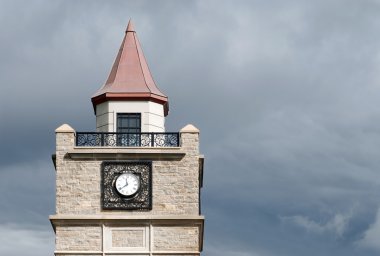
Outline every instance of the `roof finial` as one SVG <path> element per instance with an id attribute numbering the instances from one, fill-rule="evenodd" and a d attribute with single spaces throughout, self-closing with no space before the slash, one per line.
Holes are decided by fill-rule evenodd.
<path id="1" fill-rule="evenodd" d="M 128 23 L 128 25 L 126 31 L 127 32 L 135 32 L 134 24 L 133 23 L 131 18 Z"/>

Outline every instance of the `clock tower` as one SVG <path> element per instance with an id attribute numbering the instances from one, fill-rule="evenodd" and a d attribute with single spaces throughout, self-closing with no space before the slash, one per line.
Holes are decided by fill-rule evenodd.
<path id="1" fill-rule="evenodd" d="M 96 118 L 96 132 L 78 132 L 65 123 L 56 129 L 56 151 L 53 157 L 56 174 L 56 214 L 49 216 L 56 235 L 56 244 L 55 255 L 60 256 L 138 256 L 171 256 L 197 256 L 202 251 L 204 219 L 200 210 L 200 193 L 203 177 L 203 157 L 199 152 L 199 130 L 192 125 L 187 125 L 178 132 L 165 132 L 165 118 L 169 112 L 168 98 L 155 84 L 144 56 L 133 25 L 130 20 L 120 48 L 106 83 L 93 95 L 92 102 Z"/>

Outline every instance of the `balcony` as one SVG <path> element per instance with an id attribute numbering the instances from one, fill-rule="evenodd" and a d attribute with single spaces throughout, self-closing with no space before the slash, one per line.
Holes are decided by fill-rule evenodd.
<path id="1" fill-rule="evenodd" d="M 166 147 L 179 147 L 180 145 L 179 133 L 125 133 L 103 132 L 77 132 L 76 135 L 75 145 L 78 147 L 155 147 L 159 148 Z"/>

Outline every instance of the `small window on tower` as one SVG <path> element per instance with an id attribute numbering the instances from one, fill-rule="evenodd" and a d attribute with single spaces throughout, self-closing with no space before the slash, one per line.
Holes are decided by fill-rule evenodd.
<path id="1" fill-rule="evenodd" d="M 141 142 L 141 134 L 140 136 L 141 128 L 141 114 L 139 113 L 118 113 L 117 116 L 117 145 L 120 146 L 140 146 Z"/>
<path id="2" fill-rule="evenodd" d="M 117 116 L 117 132 L 120 133 L 140 133 L 141 131 L 141 114 L 139 113 L 118 113 Z"/>

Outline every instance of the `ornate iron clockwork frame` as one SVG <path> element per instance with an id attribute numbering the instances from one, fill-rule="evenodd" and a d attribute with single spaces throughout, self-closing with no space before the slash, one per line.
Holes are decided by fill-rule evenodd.
<path id="1" fill-rule="evenodd" d="M 106 161 L 102 163 L 102 208 L 105 209 L 132 210 L 152 210 L 152 162 L 146 161 Z M 131 197 L 122 197 L 116 190 L 114 184 L 116 179 L 120 174 L 130 172 L 140 176 L 140 187 L 137 193 Z"/>

